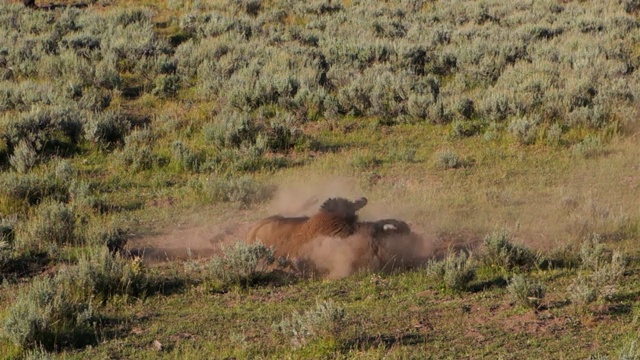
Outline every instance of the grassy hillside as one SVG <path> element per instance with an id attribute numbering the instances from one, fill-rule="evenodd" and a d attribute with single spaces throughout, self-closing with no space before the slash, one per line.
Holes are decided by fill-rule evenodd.
<path id="1" fill-rule="evenodd" d="M 638 139 L 640 5 L 631 0 L 583 1 L 355 1 L 234 0 L 134 2 L 99 0 L 82 7 L 28 8 L 14 1 L 0 4 L 0 309 L 0 358 L 362 358 L 605 358 L 637 358 L 640 215 L 640 150 Z M 252 261 L 271 257 L 267 249 L 240 247 L 210 259 L 193 259 L 148 263 L 122 249 L 169 246 L 196 250 L 217 232 L 302 203 L 310 195 L 368 196 L 370 204 L 361 211 L 362 218 L 396 217 L 407 221 L 423 236 L 426 248 L 450 252 L 414 269 L 357 273 L 339 280 L 322 280 L 258 268 Z"/>

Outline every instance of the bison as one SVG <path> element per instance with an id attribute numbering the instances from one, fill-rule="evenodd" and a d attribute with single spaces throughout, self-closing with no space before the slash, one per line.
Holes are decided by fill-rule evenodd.
<path id="1" fill-rule="evenodd" d="M 315 238 L 321 236 L 345 238 L 355 233 L 358 228 L 358 217 L 356 212 L 367 204 L 367 199 L 363 197 L 353 202 L 343 198 L 330 198 L 323 203 L 317 213 L 310 217 L 285 217 L 278 215 L 269 217 L 259 221 L 247 232 L 247 243 L 261 242 L 266 246 L 273 246 L 277 256 L 290 257 L 296 257 L 303 246 Z"/>
<path id="2" fill-rule="evenodd" d="M 354 271 L 366 268 L 373 269 L 379 269 L 385 266 L 392 256 L 388 251 L 388 246 L 398 239 L 405 237 L 410 236 L 411 230 L 409 226 L 406 222 L 395 219 L 383 219 L 383 220 L 360 222 L 357 225 L 357 230 L 353 236 L 353 239 L 348 239 L 351 244 L 353 251 L 352 267 Z"/>
<path id="3" fill-rule="evenodd" d="M 319 236 L 300 247 L 295 263 L 296 268 L 312 274 L 333 278 L 340 278 L 361 270 L 385 270 L 394 268 L 398 263 L 398 254 L 393 250 L 396 242 L 405 243 L 407 239 L 417 238 L 410 228 L 408 224 L 400 220 L 392 219 L 384 219 L 376 221 L 357 222 L 355 232 L 350 236 L 342 238 L 327 236 Z"/>

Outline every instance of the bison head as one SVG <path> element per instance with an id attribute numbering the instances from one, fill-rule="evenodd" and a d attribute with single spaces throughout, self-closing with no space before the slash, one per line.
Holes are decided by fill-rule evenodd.
<path id="1" fill-rule="evenodd" d="M 325 201 L 321 206 L 319 211 L 328 213 L 342 217 L 348 220 L 355 221 L 357 220 L 356 212 L 362 208 L 367 204 L 367 200 L 364 196 L 355 201 L 351 201 L 347 199 L 343 198 L 330 198 Z"/>

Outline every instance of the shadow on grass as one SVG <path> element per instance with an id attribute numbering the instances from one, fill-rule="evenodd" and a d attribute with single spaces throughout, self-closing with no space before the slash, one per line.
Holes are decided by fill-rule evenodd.
<path id="1" fill-rule="evenodd" d="M 280 287 L 289 285 L 293 285 L 299 282 L 302 278 L 291 272 L 279 269 L 275 269 L 267 273 L 259 275 L 255 275 L 249 279 L 245 279 L 238 281 L 229 282 L 206 280 L 202 282 L 206 284 L 209 292 L 219 294 L 223 294 L 231 292 L 243 292 L 252 289 L 263 287 Z"/>
<path id="2" fill-rule="evenodd" d="M 571 301 L 567 299 L 564 300 L 552 301 L 551 301 L 546 304 L 541 304 L 536 310 L 537 312 L 547 310 L 558 309 L 563 308 L 571 304 Z"/>
<path id="3" fill-rule="evenodd" d="M 198 279 L 194 279 L 185 276 L 181 277 L 161 278 L 152 279 L 151 282 L 146 291 L 146 295 L 149 296 L 160 294 L 161 295 L 170 295 L 182 293 L 186 288 L 200 284 L 202 282 Z"/>
<path id="4" fill-rule="evenodd" d="M 385 349 L 389 349 L 397 345 L 406 346 L 413 346 L 427 342 L 426 341 L 426 335 L 415 333 L 408 333 L 410 334 L 393 335 L 389 334 L 367 335 L 363 335 L 356 338 L 345 341 L 341 347 L 341 352 L 347 352 L 354 349 L 365 351 L 372 348 L 384 347 Z"/>
<path id="5" fill-rule="evenodd" d="M 617 293 L 612 296 L 611 299 L 612 302 L 618 302 L 637 301 L 640 297 L 640 290 L 636 290 L 638 291 L 634 291 L 622 293 Z"/>
<path id="6" fill-rule="evenodd" d="M 633 309 L 631 304 L 610 304 L 604 309 L 604 313 L 615 316 L 623 315 L 627 315 L 631 313 Z"/>
<path id="7" fill-rule="evenodd" d="M 22 254 L 18 257 L 11 258 L 6 263 L 4 267 L 0 268 L 0 277 L 12 281 L 33 277 L 43 273 L 50 267 L 51 260 L 47 253 L 33 253 L 29 254 Z"/>
<path id="8" fill-rule="evenodd" d="M 495 278 L 475 283 L 469 286 L 468 291 L 473 293 L 482 292 L 492 288 L 505 288 L 508 284 L 507 280 L 501 276 L 494 277 Z"/>

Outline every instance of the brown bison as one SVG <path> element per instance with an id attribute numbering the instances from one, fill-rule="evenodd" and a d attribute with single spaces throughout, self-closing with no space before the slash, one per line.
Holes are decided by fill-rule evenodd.
<path id="1" fill-rule="evenodd" d="M 359 222 L 357 225 L 357 230 L 352 239 L 350 237 L 354 251 L 354 256 L 352 262 L 352 266 L 354 271 L 366 268 L 373 269 L 379 269 L 385 266 L 391 257 L 388 251 L 388 246 L 398 239 L 411 235 L 411 230 L 409 226 L 406 222 L 395 219 L 384 219 L 380 220 L 367 222 Z"/>
<path id="2" fill-rule="evenodd" d="M 367 204 L 367 199 L 363 197 L 353 202 L 343 198 L 330 198 L 323 203 L 317 213 L 310 217 L 294 217 L 272 216 L 259 221 L 247 233 L 247 243 L 260 242 L 266 246 L 273 246 L 277 256 L 290 257 L 297 257 L 302 246 L 306 244 L 315 238 L 322 236 L 345 238 L 355 233 L 358 228 L 358 217 L 355 213 Z"/>
<path id="3" fill-rule="evenodd" d="M 300 247 L 295 263 L 296 268 L 309 273 L 331 278 L 340 278 L 361 270 L 386 270 L 396 267 L 398 254 L 389 250 L 394 248 L 396 242 L 405 242 L 410 237 L 416 238 L 407 223 L 394 219 L 384 219 L 384 220 L 361 222 L 356 223 L 356 231 L 350 236 L 343 238 L 327 236 L 319 236 Z"/>

